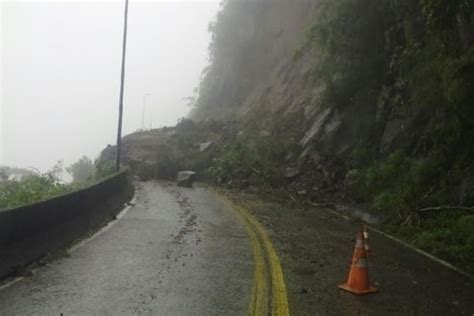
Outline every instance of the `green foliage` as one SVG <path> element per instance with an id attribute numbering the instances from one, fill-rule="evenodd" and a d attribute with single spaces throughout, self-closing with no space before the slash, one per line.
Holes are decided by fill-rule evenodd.
<path id="1" fill-rule="evenodd" d="M 95 169 L 94 173 L 95 177 L 95 180 L 99 180 L 107 177 L 115 173 L 115 161 L 103 160 L 97 159 L 94 164 Z"/>
<path id="2" fill-rule="evenodd" d="M 63 172 L 62 161 L 60 161 L 49 171 L 45 173 L 41 173 L 37 171 L 21 170 L 22 178 L 19 180 L 8 180 L 0 181 L 0 209 L 7 209 L 35 203 L 78 190 L 86 186 L 113 174 L 115 170 L 113 162 L 105 161 L 102 162 L 96 161 L 95 168 L 90 159 L 83 157 L 77 162 L 66 169 L 73 175 L 74 179 L 73 183 L 64 183 L 60 178 Z"/>
<path id="3" fill-rule="evenodd" d="M 93 163 L 91 159 L 85 156 L 84 156 L 76 162 L 70 166 L 65 169 L 73 178 L 73 182 L 81 184 L 86 184 L 94 179 L 95 168 Z"/>
<path id="4" fill-rule="evenodd" d="M 373 1 L 326 0 L 321 2 L 313 24 L 306 32 L 306 40 L 295 54 L 295 58 L 302 55 L 303 50 L 311 51 L 314 64 L 314 77 L 319 85 L 325 87 L 322 103 L 324 107 L 343 107 L 354 105 L 361 108 L 376 105 L 377 95 L 383 95 L 386 88 L 393 92 L 394 98 L 388 97 L 386 113 L 396 113 L 402 111 L 409 114 L 424 113 L 430 129 L 427 136 L 434 144 L 435 160 L 453 161 L 459 157 L 467 157 L 474 154 L 474 142 L 469 141 L 474 135 L 474 68 L 474 48 L 468 46 L 474 32 L 474 25 L 471 18 L 474 13 L 473 1 L 461 0 L 424 0 L 404 2 L 387 0 Z"/>
<path id="5" fill-rule="evenodd" d="M 453 40 L 456 40 L 458 36 L 456 27 L 458 20 L 469 19 L 474 9 L 474 3 L 469 0 L 420 0 L 423 13 L 426 18 L 426 22 L 429 31 L 430 31 L 436 36 L 442 39 L 443 43 L 447 45 L 452 45 Z"/>
<path id="6" fill-rule="evenodd" d="M 435 180 L 442 176 L 441 171 L 438 166 L 428 159 L 423 160 L 419 160 L 408 157 L 404 151 L 400 150 L 393 153 L 384 161 L 375 161 L 365 168 L 353 172 L 353 178 L 348 188 L 354 198 L 360 201 L 369 202 L 373 209 L 379 212 L 382 212 L 400 220 L 405 220 L 407 216 L 411 215 L 413 210 L 419 208 L 422 197 L 428 193 Z M 423 203 L 433 201 L 427 197 Z"/>
<path id="7" fill-rule="evenodd" d="M 0 209 L 7 209 L 42 201 L 71 191 L 75 188 L 62 183 L 51 173 L 44 174 L 37 174 L 29 175 L 20 180 L 9 180 L 4 182 L 0 182 Z"/>
<path id="8" fill-rule="evenodd" d="M 462 23 L 470 23 L 462 20 L 465 15 L 470 16 L 474 13 L 474 6 L 472 2 L 461 0 L 421 0 L 419 8 L 420 12 L 405 16 L 405 20 L 421 20 L 425 24 L 418 27 L 421 31 L 414 35 L 410 34 L 401 42 L 397 46 L 392 55 L 391 71 L 397 74 L 401 87 L 407 96 L 407 107 L 432 114 L 430 118 L 432 128 L 429 136 L 434 142 L 433 150 L 437 155 L 436 159 L 451 163 L 473 154 L 474 150 L 473 142 L 469 141 L 474 135 L 474 109 L 472 105 L 474 94 L 474 48 L 464 47 L 467 43 L 460 30 Z M 474 31 L 471 23 L 471 32 Z"/>
<path id="9" fill-rule="evenodd" d="M 247 131 L 247 134 L 227 145 L 213 162 L 211 166 L 208 170 L 208 176 L 213 180 L 220 183 L 227 183 L 232 180 L 235 184 L 245 178 L 246 184 L 261 186 L 280 186 L 283 182 L 282 168 L 285 154 L 294 150 L 294 145 L 290 142 L 285 142 L 278 138 L 270 136 L 266 137 L 261 137 L 254 135 L 249 135 Z"/>
<path id="10" fill-rule="evenodd" d="M 369 166 L 351 171 L 350 176 L 349 189 L 352 196 L 360 201 L 367 202 L 372 209 L 386 219 L 388 230 L 420 248 L 435 255 L 461 266 L 470 271 L 474 271 L 474 216 L 460 211 L 441 211 L 423 215 L 418 212 L 421 208 L 436 205 L 448 205 L 455 201 L 456 191 L 456 179 L 461 178 L 462 170 L 456 170 L 451 166 L 450 172 L 445 172 L 442 162 L 434 162 L 435 158 L 423 159 L 416 159 L 408 157 L 403 151 L 397 151 L 383 161 L 374 161 Z"/>
<path id="11" fill-rule="evenodd" d="M 456 231 L 459 235 L 460 236 L 467 240 L 470 239 L 472 240 L 474 237 L 474 215 L 467 215 L 459 218 L 456 222 Z M 474 248 L 474 243 L 470 246 Z"/>
<path id="12" fill-rule="evenodd" d="M 346 184 L 352 197 L 358 201 L 367 203 L 372 209 L 388 218 L 394 232 L 425 250 L 474 269 L 472 215 L 465 216 L 457 211 L 444 211 L 439 214 L 420 215 L 419 210 L 424 207 L 443 205 L 457 205 L 460 200 L 457 188 L 471 165 L 474 154 L 474 51 L 472 47 L 474 2 L 466 0 L 372 1 L 327 0 L 322 2 L 319 14 L 312 27 L 308 30 L 304 47 L 311 50 L 313 55 L 315 78 L 327 87 L 323 101 L 323 106 L 343 107 L 349 105 L 360 107 L 377 106 L 372 95 L 385 96 L 386 102 L 384 110 L 388 118 L 402 114 L 420 122 L 420 126 L 405 148 L 395 151 L 386 158 L 381 157 L 367 146 L 355 149 L 348 162 L 349 171 L 346 177 Z M 303 55 L 300 48 L 295 58 Z M 392 92 L 386 97 L 384 90 Z M 423 138 L 425 144 L 419 147 Z"/>
<path id="13" fill-rule="evenodd" d="M 355 168 L 363 168 L 369 166 L 373 161 L 375 157 L 375 151 L 371 148 L 369 146 L 365 146 L 363 147 L 357 147 L 352 150 L 350 157 L 350 167 Z"/>
<path id="14" fill-rule="evenodd" d="M 453 214 L 439 214 L 431 218 L 416 226 L 410 225 L 398 226 L 389 224 L 386 228 L 393 233 L 398 235 L 405 240 L 426 251 L 461 266 L 468 271 L 474 272 L 474 215 L 463 215 L 457 216 Z"/>
<path id="15" fill-rule="evenodd" d="M 376 195 L 373 199 L 372 203 L 372 207 L 376 210 L 381 212 L 392 211 L 396 211 L 402 209 L 407 209 L 402 196 L 394 192 L 386 191 L 382 191 Z"/>
<path id="16" fill-rule="evenodd" d="M 306 32 L 306 41 L 303 47 L 310 48 L 313 54 L 315 78 L 319 81 L 323 81 L 327 88 L 324 97 L 324 103 L 333 106 L 346 106 L 358 100 L 366 100 L 373 97 L 373 90 L 379 89 L 383 83 L 385 74 L 389 64 L 389 53 L 385 48 L 385 43 L 387 28 L 394 19 L 394 15 L 389 1 L 378 1 L 362 0 L 358 1 L 336 0 L 327 0 L 322 2 L 316 21 Z M 303 55 L 299 52 L 295 57 Z"/>

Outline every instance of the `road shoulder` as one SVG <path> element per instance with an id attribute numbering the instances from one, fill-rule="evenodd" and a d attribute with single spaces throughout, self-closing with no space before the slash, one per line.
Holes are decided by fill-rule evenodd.
<path id="1" fill-rule="evenodd" d="M 299 315 L 351 315 L 355 314 L 374 315 L 472 315 L 474 308 L 472 297 L 474 285 L 469 279 L 410 249 L 377 233 L 371 233 L 371 245 L 376 255 L 369 258 L 369 274 L 372 282 L 378 286 L 380 292 L 371 296 L 357 297 L 339 290 L 336 286 L 346 279 L 354 244 L 355 233 L 362 227 L 359 221 L 341 217 L 322 208 L 310 207 L 290 208 L 279 204 L 264 202 L 252 195 L 233 193 L 230 199 L 252 212 L 267 229 L 281 260 L 286 280 L 291 314 Z"/>

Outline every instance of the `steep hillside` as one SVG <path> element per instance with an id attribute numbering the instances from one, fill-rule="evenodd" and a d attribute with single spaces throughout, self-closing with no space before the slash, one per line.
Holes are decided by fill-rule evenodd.
<path id="1" fill-rule="evenodd" d="M 474 100 L 474 5 L 472 1 L 460 0 L 376 1 L 364 0 L 261 1 L 225 1 L 216 21 L 212 26 L 213 40 L 210 48 L 211 62 L 202 79 L 199 98 L 190 115 L 192 119 L 237 120 L 243 130 L 267 134 L 288 149 L 287 143 L 296 144 L 284 159 L 277 155 L 265 164 L 280 164 L 280 170 L 290 167 L 303 171 L 290 183 L 283 183 L 292 190 L 316 197 L 330 193 L 365 205 L 374 212 L 391 218 L 392 229 L 424 248 L 441 255 L 467 259 L 474 244 L 473 233 L 458 234 L 474 227 L 473 207 L 474 203 Z M 461 240 L 464 246 L 444 245 L 445 240 Z M 279 186 L 283 182 L 275 181 L 270 185 Z M 254 148 L 243 141 L 240 146 Z"/>
<path id="2" fill-rule="evenodd" d="M 304 30 L 310 23 L 318 1 L 310 0 L 291 1 L 277 0 L 261 0 L 257 1 L 223 1 L 222 8 L 218 14 L 215 21 L 211 23 L 209 29 L 212 34 L 212 42 L 209 48 L 210 58 L 210 65 L 203 72 L 204 77 L 200 87 L 200 93 L 198 103 L 195 109 L 191 112 L 190 117 L 199 120 L 210 118 L 217 119 L 228 119 L 234 117 L 250 94 L 269 83 L 272 73 L 285 61 L 289 60 L 294 50 L 304 39 Z"/>
<path id="3" fill-rule="evenodd" d="M 384 169 L 383 161 L 390 157 L 398 169 L 418 179 L 412 194 L 420 196 L 442 190 L 447 200 L 427 203 L 472 203 L 472 166 L 469 157 L 473 157 L 474 113 L 472 102 L 474 95 L 474 10 L 471 1 L 438 1 L 430 0 L 410 1 L 328 0 L 291 2 L 259 0 L 254 2 L 224 1 L 222 9 L 211 29 L 214 38 L 210 48 L 211 63 L 202 80 L 199 100 L 189 116 L 194 119 L 228 119 L 241 121 L 243 125 L 266 131 L 281 139 L 295 139 L 301 147 L 300 165 L 310 160 L 317 165 L 323 158 L 342 163 L 349 182 L 367 182 L 363 173 L 371 168 Z M 385 192 L 385 200 L 389 201 L 388 195 L 401 195 L 402 200 L 411 199 L 401 192 Z M 374 200 L 380 191 L 368 196 L 353 196 L 360 200 Z M 403 208 L 413 207 L 413 201 L 404 202 Z M 410 179 L 396 179 L 403 184 Z M 371 188 L 355 189 L 360 193 Z M 400 191 L 398 187 L 387 191 Z"/>
<path id="4" fill-rule="evenodd" d="M 474 100 L 474 3 L 466 0 L 423 0 L 411 1 L 389 0 L 310 0 L 290 1 L 276 0 L 232 1 L 226 0 L 210 30 L 213 36 L 210 48 L 210 65 L 203 73 L 198 99 L 189 116 L 194 122 L 185 119 L 175 127 L 132 134 L 124 138 L 124 161 L 143 178 L 173 178 L 177 170 L 192 169 L 204 180 L 220 185 L 279 198 L 289 201 L 303 200 L 307 201 L 356 203 L 383 221 L 384 228 L 426 250 L 474 271 Z M 104 161 L 113 156 L 115 148 L 110 147 L 101 155 Z M 201 150 L 201 144 L 213 143 L 211 149 Z"/>

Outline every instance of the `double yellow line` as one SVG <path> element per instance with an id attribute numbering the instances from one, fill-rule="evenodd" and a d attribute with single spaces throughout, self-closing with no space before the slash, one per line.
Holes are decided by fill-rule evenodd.
<path id="1" fill-rule="evenodd" d="M 219 194 L 222 199 L 231 207 L 234 209 L 240 220 L 246 229 L 250 239 L 254 262 L 254 276 L 250 302 L 248 309 L 248 315 L 263 316 L 268 315 L 271 310 L 271 315 L 280 316 L 289 316 L 289 309 L 285 282 L 279 259 L 265 229 L 248 210 L 238 205 L 233 204 L 226 196 Z M 269 297 L 269 288 L 271 288 L 271 301 Z M 267 272 L 267 266 L 270 266 L 270 273 Z"/>

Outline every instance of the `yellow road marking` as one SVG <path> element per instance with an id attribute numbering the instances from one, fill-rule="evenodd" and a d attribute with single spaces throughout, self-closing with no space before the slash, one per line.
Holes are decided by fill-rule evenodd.
<path id="1" fill-rule="evenodd" d="M 271 270 L 272 302 L 272 315 L 279 316 L 289 316 L 289 308 L 285 283 L 282 268 L 278 256 L 264 227 L 259 223 L 257 219 L 244 208 L 234 204 L 225 196 L 216 192 L 227 204 L 235 210 L 240 219 L 247 231 L 251 241 L 252 248 L 255 266 L 253 286 L 248 313 L 250 315 L 267 315 L 268 302 L 264 260 L 261 243 L 263 243 L 263 247 L 265 248 Z"/>
<path id="2" fill-rule="evenodd" d="M 256 230 L 261 239 L 262 239 L 268 255 L 271 268 L 273 298 L 272 299 L 272 315 L 281 316 L 285 316 L 289 315 L 289 307 L 288 305 L 286 288 L 282 268 L 277 254 L 265 229 L 248 211 L 241 207 L 237 206 L 240 210 L 240 211 L 247 219 Z"/>
<path id="3" fill-rule="evenodd" d="M 252 289 L 250 304 L 248 310 L 248 315 L 267 315 L 268 307 L 268 296 L 267 283 L 265 271 L 265 263 L 261 245 L 251 225 L 247 221 L 246 219 L 239 214 L 239 218 L 246 229 L 251 241 L 251 243 L 254 261 L 254 279 Z"/>

